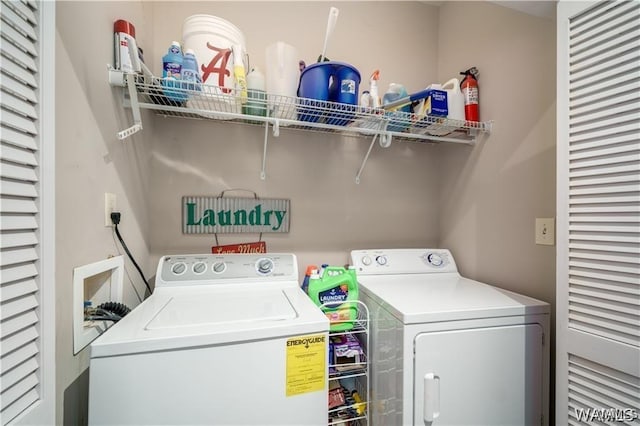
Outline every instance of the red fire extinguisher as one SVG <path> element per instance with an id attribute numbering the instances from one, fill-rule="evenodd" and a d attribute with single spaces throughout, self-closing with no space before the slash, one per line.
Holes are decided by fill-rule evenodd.
<path id="1" fill-rule="evenodd" d="M 478 84 L 477 80 L 478 72 L 477 68 L 473 67 L 459 74 L 466 76 L 460 84 L 460 86 L 464 97 L 465 111 L 465 119 L 468 121 L 472 121 L 479 122 L 479 107 Z"/>

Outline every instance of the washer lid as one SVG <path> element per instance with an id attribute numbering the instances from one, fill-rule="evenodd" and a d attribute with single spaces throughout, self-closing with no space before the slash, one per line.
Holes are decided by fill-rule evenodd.
<path id="1" fill-rule="evenodd" d="M 413 274 L 415 275 L 359 276 L 360 289 L 405 324 L 414 324 L 458 320 L 549 313 L 549 305 L 545 302 L 462 277 L 457 274 Z"/>
<path id="2" fill-rule="evenodd" d="M 298 287 L 287 288 L 195 290 L 171 289 L 158 290 L 129 314 L 99 337 L 91 345 L 91 358 L 99 357 L 184 348 L 196 346 L 227 344 L 241 341 L 266 339 L 328 331 L 329 325 L 327 318 Z"/>
<path id="3" fill-rule="evenodd" d="M 145 330 L 165 330 L 197 327 L 206 325 L 231 327 L 245 323 L 261 321 L 279 321 L 297 318 L 296 312 L 284 292 L 280 291 L 252 291 L 251 298 L 244 292 L 220 292 L 213 297 L 203 297 L 197 294 L 188 294 L 180 296 L 173 296 L 169 300 L 146 326 Z"/>

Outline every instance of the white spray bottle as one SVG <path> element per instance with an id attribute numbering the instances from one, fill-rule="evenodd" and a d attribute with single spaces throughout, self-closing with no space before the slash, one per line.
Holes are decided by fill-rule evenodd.
<path id="1" fill-rule="evenodd" d="M 380 72 L 379 70 L 375 70 L 372 74 L 370 78 L 370 88 L 371 108 L 380 108 L 382 105 L 381 99 L 379 95 L 378 87 L 378 83 Z"/>

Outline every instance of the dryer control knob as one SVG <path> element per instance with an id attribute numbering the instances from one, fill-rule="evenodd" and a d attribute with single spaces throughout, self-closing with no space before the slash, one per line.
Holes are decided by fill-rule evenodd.
<path id="1" fill-rule="evenodd" d="M 443 266 L 444 262 L 444 260 L 442 256 L 436 253 L 429 253 L 427 257 L 428 262 L 432 265 L 438 267 Z"/>
<path id="2" fill-rule="evenodd" d="M 194 264 L 192 268 L 194 273 L 199 274 L 201 274 L 205 272 L 206 270 L 206 264 L 203 262 L 198 262 Z"/>
<path id="3" fill-rule="evenodd" d="M 380 265 L 385 265 L 387 264 L 387 260 L 386 256 L 382 255 L 380 255 L 376 257 L 376 262 Z"/>
<path id="4" fill-rule="evenodd" d="M 181 262 L 172 265 L 171 270 L 175 275 L 180 275 L 184 273 L 186 271 L 187 267 L 185 263 Z"/>
<path id="5" fill-rule="evenodd" d="M 213 272 L 218 274 L 223 273 L 226 269 L 226 264 L 223 262 L 217 262 L 215 263 L 214 263 L 212 268 Z"/>
<path id="6" fill-rule="evenodd" d="M 370 257 L 368 255 L 364 255 L 361 260 L 363 265 L 367 266 L 371 265 L 372 261 Z"/>
<path id="7" fill-rule="evenodd" d="M 274 264 L 272 260 L 268 258 L 263 258 L 258 260 L 256 264 L 256 268 L 257 272 L 261 274 L 266 275 L 271 273 L 274 267 Z"/>

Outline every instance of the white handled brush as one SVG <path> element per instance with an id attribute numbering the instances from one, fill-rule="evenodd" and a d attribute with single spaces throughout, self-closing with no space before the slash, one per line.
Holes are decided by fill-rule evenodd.
<path id="1" fill-rule="evenodd" d="M 335 27 L 338 17 L 339 11 L 336 7 L 331 7 L 329 13 L 326 31 L 323 48 L 322 53 L 319 59 L 319 63 L 324 61 L 328 40 Z"/>

